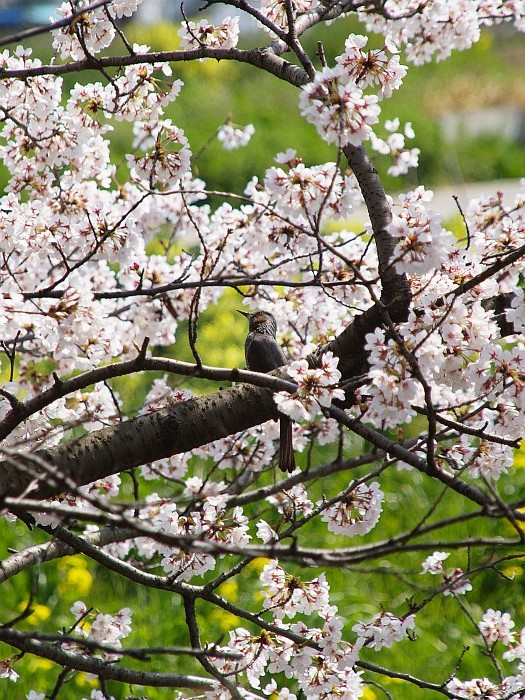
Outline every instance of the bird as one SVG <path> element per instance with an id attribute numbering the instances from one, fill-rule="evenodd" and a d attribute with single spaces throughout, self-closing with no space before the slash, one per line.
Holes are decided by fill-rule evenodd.
<path id="1" fill-rule="evenodd" d="M 252 371 L 264 373 L 268 373 L 277 368 L 286 365 L 287 361 L 281 348 L 276 339 L 277 324 L 273 315 L 266 311 L 259 310 L 249 313 L 242 310 L 237 310 L 249 320 L 249 330 L 245 343 L 245 356 L 247 368 Z M 292 438 L 292 420 L 287 416 L 281 413 L 279 414 L 280 428 L 279 467 L 282 471 L 291 473 L 296 469 Z"/>

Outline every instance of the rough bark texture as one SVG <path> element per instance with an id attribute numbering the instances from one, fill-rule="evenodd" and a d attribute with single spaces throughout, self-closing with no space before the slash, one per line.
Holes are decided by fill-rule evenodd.
<path id="1" fill-rule="evenodd" d="M 49 497 L 67 489 L 66 478 L 79 486 L 134 467 L 190 450 L 231 434 L 251 427 L 276 417 L 277 413 L 271 391 L 245 384 L 240 385 L 215 393 L 172 405 L 168 408 L 150 413 L 89 434 L 49 449 L 39 450 L 36 454 L 38 458 L 58 468 L 63 481 L 58 486 L 42 467 L 30 492 L 31 497 L 42 498 Z M 39 469 L 38 464 L 27 461 L 22 454 L 15 459 L 11 458 L 0 463 L 0 496 L 21 496 L 35 480 L 34 471 Z"/>
<path id="2" fill-rule="evenodd" d="M 381 298 L 362 314 L 357 315 L 342 333 L 330 343 L 317 349 L 309 358 L 311 364 L 316 365 L 324 352 L 330 351 L 339 358 L 339 368 L 344 379 L 355 376 L 367 370 L 367 357 L 364 349 L 366 336 L 384 323 L 386 311 L 393 322 L 407 321 L 410 303 L 410 294 L 408 282 L 404 274 L 398 274 L 393 266 L 389 265 L 395 246 L 395 240 L 387 230 L 392 218 L 391 210 L 385 192 L 375 168 L 363 147 L 347 146 L 343 151 L 357 179 L 369 213 L 378 257 L 382 289 Z"/>

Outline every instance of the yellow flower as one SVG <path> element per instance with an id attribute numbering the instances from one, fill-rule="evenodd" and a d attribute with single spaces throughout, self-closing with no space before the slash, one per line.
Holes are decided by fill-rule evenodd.
<path id="1" fill-rule="evenodd" d="M 228 631 L 238 626 L 240 622 L 239 618 L 235 615 L 224 610 L 217 608 L 210 612 L 209 618 L 213 625 L 217 625 L 221 631 Z"/>
<path id="2" fill-rule="evenodd" d="M 245 570 L 249 571 L 251 570 L 260 573 L 267 564 L 269 563 L 270 559 L 263 557 L 257 557 L 250 562 L 246 567 Z"/>
<path id="3" fill-rule="evenodd" d="M 238 595 L 238 583 L 233 580 L 229 580 L 222 584 L 218 590 L 219 594 L 225 598 L 233 602 L 237 601 Z"/>
<path id="4" fill-rule="evenodd" d="M 52 668 L 56 668 L 54 664 L 51 660 L 43 658 L 37 657 L 32 657 L 29 663 L 28 669 L 31 673 L 46 672 L 52 669 Z"/>
<path id="5" fill-rule="evenodd" d="M 87 595 L 92 587 L 93 582 L 93 578 L 87 567 L 87 562 L 81 558 L 75 556 L 62 561 L 59 566 L 63 573 L 60 582 L 57 587 L 58 591 L 62 593 L 67 591 L 73 592 L 75 596 L 80 597 Z"/>
<path id="6" fill-rule="evenodd" d="M 32 624 L 37 624 L 48 619 L 51 614 L 51 610 L 48 606 L 36 603 L 31 604 L 32 614 L 27 618 L 28 622 Z M 26 603 L 22 603 L 18 606 L 20 610 L 24 610 L 26 606 Z"/>

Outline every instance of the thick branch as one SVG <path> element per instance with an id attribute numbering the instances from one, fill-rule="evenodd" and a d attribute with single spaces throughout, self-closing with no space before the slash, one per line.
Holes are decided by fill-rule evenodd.
<path id="1" fill-rule="evenodd" d="M 216 681 L 200 677 L 175 673 L 153 673 L 134 670 L 90 656 L 84 656 L 67 652 L 55 644 L 29 638 L 26 633 L 7 628 L 0 628 L 0 640 L 26 653 L 32 653 L 41 658 L 46 658 L 64 667 L 93 674 L 105 679 L 120 681 L 124 683 L 152 687 L 166 687 L 200 689 L 210 690 L 216 686 Z"/>
<path id="2" fill-rule="evenodd" d="M 398 274 L 390 263 L 395 245 L 395 240 L 388 230 L 392 217 L 390 206 L 380 179 L 364 147 L 348 145 L 343 149 L 349 163 L 358 181 L 370 218 L 377 251 L 382 288 L 381 298 L 363 313 L 358 315 L 336 339 L 315 351 L 309 359 L 312 364 L 317 364 L 322 354 L 327 351 L 333 352 L 339 359 L 339 368 L 344 379 L 366 372 L 367 356 L 365 350 L 366 336 L 384 323 L 385 311 L 389 314 L 391 320 L 395 323 L 407 321 L 410 302 L 410 293 L 407 279 L 404 274 Z"/>
<path id="3" fill-rule="evenodd" d="M 87 58 L 62 64 L 54 64 L 16 69 L 0 69 L 0 79 L 7 79 L 11 78 L 24 79 L 46 75 L 62 75 L 96 69 L 120 68 L 132 65 L 192 61 L 203 58 L 213 58 L 217 60 L 232 60 L 249 64 L 264 70 L 293 85 L 299 86 L 307 82 L 308 77 L 304 69 L 283 59 L 275 54 L 270 48 L 240 49 L 235 48 L 219 49 L 208 48 L 203 46 L 195 49 L 155 52 L 140 54 L 101 57 L 96 59 Z"/>
<path id="4" fill-rule="evenodd" d="M 56 465 L 65 477 L 79 485 L 83 485 L 115 473 L 190 450 L 251 427 L 276 417 L 277 413 L 270 390 L 242 384 L 223 391 L 172 405 L 165 409 L 159 410 L 86 435 L 55 447 L 39 451 L 38 455 L 52 465 Z M 21 495 L 33 483 L 32 466 L 25 471 L 22 453 L 16 463 L 0 462 L 0 492 L 4 497 Z M 57 493 L 57 488 L 47 483 L 46 474 L 42 474 L 40 482 L 30 491 L 33 497 L 45 498 Z"/>

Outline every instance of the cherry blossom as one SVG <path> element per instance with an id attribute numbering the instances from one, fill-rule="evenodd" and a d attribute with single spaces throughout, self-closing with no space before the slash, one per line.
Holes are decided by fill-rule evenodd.
<path id="1" fill-rule="evenodd" d="M 440 217 L 426 207 L 426 202 L 432 201 L 433 193 L 421 186 L 409 194 L 399 196 L 401 207 L 400 212 L 394 211 L 394 217 L 389 231 L 399 240 L 394 253 L 397 269 L 412 273 L 421 274 L 431 269 L 439 268 L 453 243 L 453 236 L 442 227 Z"/>
<path id="2" fill-rule="evenodd" d="M 255 131 L 253 124 L 249 124 L 243 127 L 239 126 L 234 126 L 231 122 L 227 122 L 217 130 L 217 138 L 225 150 L 233 150 L 247 145 Z"/>
<path id="3" fill-rule="evenodd" d="M 488 644 L 493 644 L 498 641 L 508 646 L 514 642 L 514 632 L 511 631 L 515 624 L 508 613 L 503 613 L 500 611 L 488 609 L 483 616 L 482 620 L 480 621 L 479 626 L 481 633 Z"/>
<path id="4" fill-rule="evenodd" d="M 151 135 L 154 140 L 154 148 L 144 156 L 127 155 L 127 161 L 130 168 L 132 177 L 152 189 L 157 186 L 162 188 L 175 187 L 189 167 L 191 154 L 188 146 L 188 142 L 181 129 L 172 125 L 171 120 L 164 120 L 155 124 L 155 130 Z"/>
<path id="5" fill-rule="evenodd" d="M 276 157 L 276 161 L 286 166 L 288 170 L 278 167 L 267 169 L 265 176 L 265 188 L 276 201 L 277 210 L 288 216 L 297 217 L 300 213 L 308 221 L 314 222 L 321 217 L 342 218 L 349 215 L 361 198 L 355 178 L 341 175 L 335 163 L 326 163 L 320 166 L 306 167 L 294 150 L 291 149 L 285 153 L 279 153 Z"/>
<path id="6" fill-rule="evenodd" d="M 337 503 L 324 509 L 322 517 L 327 523 L 328 529 L 332 532 L 349 536 L 356 535 L 363 535 L 372 530 L 378 522 L 382 509 L 383 492 L 380 490 L 378 482 L 373 482 L 369 486 L 362 484 L 352 488 L 339 499 Z"/>
<path id="7" fill-rule="evenodd" d="M 321 369 L 310 369 L 306 360 L 299 360 L 288 366 L 288 375 L 298 383 L 298 391 L 292 395 L 282 392 L 275 393 L 275 399 L 280 411 L 290 416 L 296 420 L 311 419 L 323 408 L 329 407 L 334 399 L 344 399 L 344 391 L 333 386 L 339 381 L 341 375 L 337 367 L 338 359 L 333 357 L 332 353 L 328 352 L 323 355 Z"/>
<path id="8" fill-rule="evenodd" d="M 350 34 L 345 43 L 345 52 L 341 55 L 336 57 L 336 61 L 344 70 L 350 80 L 361 87 L 374 85 L 379 88 L 378 97 L 390 97 L 393 90 L 399 89 L 403 79 L 407 72 L 407 66 L 400 65 L 397 49 L 393 44 L 387 44 L 382 49 L 365 51 L 363 50 L 367 43 L 367 36 Z"/>
<path id="9" fill-rule="evenodd" d="M 373 621 L 369 623 L 359 623 L 353 626 L 352 630 L 358 634 L 358 645 L 361 646 L 366 643 L 377 651 L 384 647 L 391 647 L 395 642 L 399 641 L 405 637 L 408 631 L 414 629 L 415 625 L 415 615 L 409 615 L 405 617 L 398 617 L 389 612 L 385 611 L 375 617 Z"/>
<path id="10" fill-rule="evenodd" d="M 194 49 L 204 46 L 211 48 L 221 48 L 226 49 L 236 47 L 239 36 L 239 16 L 232 17 L 228 16 L 218 25 L 209 24 L 207 20 L 203 19 L 196 23 L 192 21 L 185 21 L 182 25 L 179 34 L 184 48 Z"/>
<path id="11" fill-rule="evenodd" d="M 308 56 L 301 42 L 310 25 L 336 17 L 343 5 L 324 6 L 309 0 L 240 4 L 273 38 L 270 47 L 239 49 L 240 17 L 181 22 L 179 50 L 153 55 L 148 46 L 126 42 L 127 24 L 113 21 L 132 16 L 141 0 L 112 0 L 87 11 L 87 3 L 62 3 L 54 18 L 74 18 L 51 32 L 55 56 L 49 67 L 23 46 L 0 52 L 0 161 L 6 173 L 0 229 L 1 422 L 7 433 L 3 458 L 10 465 L 16 458 L 36 479 L 20 496 L 31 499 L 38 479 L 56 494 L 22 509 L 25 516 L 57 537 L 7 556 L 21 568 L 34 555 L 42 573 L 34 581 L 40 595 L 49 547 L 59 551 L 65 531 L 98 561 L 184 597 L 192 647 L 199 636 L 189 608 L 199 598 L 234 618 L 220 646 L 203 638 L 202 687 L 197 692 L 210 700 L 229 700 L 233 682 L 240 697 L 285 700 L 351 700 L 364 696 L 367 674 L 357 666 L 363 646 L 378 651 L 406 638 L 416 625 L 410 595 L 399 597 L 399 615 L 383 609 L 366 623 L 356 607 L 339 612 L 322 561 L 374 556 L 406 538 L 417 551 L 406 585 L 432 587 L 431 597 L 457 597 L 474 589 L 474 573 L 495 566 L 473 542 L 466 569 L 446 564 L 450 553 L 419 548 L 419 529 L 439 527 L 441 500 L 416 512 L 405 533 L 371 535 L 366 545 L 336 545 L 340 538 L 371 533 L 388 504 L 391 517 L 404 492 L 386 493 L 388 479 L 376 475 L 408 460 L 407 483 L 416 495 L 432 479 L 447 497 L 471 501 L 460 517 L 490 515 L 493 530 L 502 523 L 514 535 L 520 524 L 516 447 L 524 432 L 525 314 L 522 247 L 525 243 L 525 179 L 516 198 L 488 191 L 464 206 L 465 238 L 456 237 L 432 208 L 433 193 L 422 186 L 380 203 L 393 214 L 391 224 L 354 226 L 350 219 L 363 201 L 358 174 L 346 153 L 365 144 L 377 159 L 390 159 L 390 175 L 402 175 L 419 160 L 412 127 L 395 116 L 379 127 L 380 103 L 401 87 L 408 68 L 400 63 L 400 49 L 409 64 L 441 59 L 478 41 L 481 27 L 508 22 L 525 31 L 525 4 L 520 0 L 406 0 L 358 5 L 363 27 L 381 37 L 373 48 L 365 35 L 351 34 L 331 66 Z M 238 424 L 208 444 L 138 466 L 72 488 L 45 459 L 80 435 L 109 443 L 113 428 L 139 416 L 138 423 L 190 407 L 202 398 L 182 384 L 189 372 L 195 387 L 210 369 L 201 332 L 216 305 L 226 303 L 236 294 L 246 310 L 269 309 L 278 321 L 277 339 L 289 363 L 283 370 L 298 389 L 274 394 L 276 409 L 294 418 L 294 448 L 302 468 L 291 474 L 273 474 L 279 426 L 268 413 L 261 425 Z M 171 75 L 178 61 L 213 52 L 222 59 L 259 62 L 300 89 L 299 112 L 332 147 L 328 162 L 315 163 L 289 145 L 233 194 L 211 193 L 192 165 L 192 152 L 182 128 L 165 114 L 184 86 Z M 459 680 L 464 668 L 451 662 L 445 691 L 457 698 L 519 698 L 523 693 L 525 673 L 525 627 L 515 632 L 514 613 L 489 608 L 473 628 L 477 647 L 489 652 L 495 676 Z M 52 647 L 126 673 L 119 651 L 132 629 L 132 609 L 103 613 L 88 598 L 71 606 L 71 633 L 93 645 L 58 638 Z M 249 145 L 255 125 L 240 126 L 218 114 L 219 129 L 202 139 L 217 139 L 226 151 Z M 386 272 L 405 275 L 412 305 L 402 321 L 391 321 Z M 361 324 L 365 328 L 349 358 L 321 351 Z M 250 602 L 229 601 L 220 584 L 241 581 L 250 570 Z M 0 678 L 15 681 L 24 649 L 0 663 Z M 195 364 L 167 359 L 183 356 L 186 327 L 191 326 Z M 356 434 L 328 415 L 334 402 L 341 402 Z M 115 135 L 128 141 L 126 161 L 116 164 L 113 150 Z M 126 51 L 118 67 L 99 62 L 118 53 L 116 36 Z M 380 237 L 391 238 L 393 256 L 385 264 Z M 94 82 L 84 76 L 76 61 L 99 69 Z M 111 372 L 124 366 L 132 373 L 120 383 Z M 122 528 L 122 540 L 97 543 Z M 107 690 L 91 689 L 91 700 L 107 697 Z M 420 616 L 425 615 L 426 598 L 416 595 Z M 17 527 L 14 504 L 5 527 Z M 40 688 L 27 693 L 28 700 L 43 700 Z M 362 188 L 371 214 L 370 192 Z M 513 326 L 502 333 L 502 318 Z"/>
<path id="12" fill-rule="evenodd" d="M 304 583 L 297 577 L 288 575 L 274 560 L 264 567 L 260 577 L 261 581 L 266 588 L 264 606 L 273 610 L 278 617 L 284 616 L 292 618 L 298 613 L 309 614 L 328 605 L 329 588 L 324 574 L 309 582 Z"/>
<path id="13" fill-rule="evenodd" d="M 325 68 L 316 74 L 315 79 L 304 88 L 300 98 L 300 106 L 301 114 L 311 123 L 315 126 L 320 136 L 329 143 L 334 143 L 341 147 L 348 144 L 359 145 L 370 137 L 372 125 L 378 122 L 380 109 L 377 104 L 377 96 L 373 95 L 368 96 L 364 95 L 362 90 L 354 81 L 348 81 L 346 73 L 341 66 L 335 68 Z"/>
<path id="14" fill-rule="evenodd" d="M 76 633 L 91 641 L 118 649 L 122 647 L 122 639 L 130 635 L 132 614 L 130 608 L 123 608 L 115 615 L 93 612 L 81 601 L 76 601 L 71 608 L 71 612 L 76 619 L 75 629 Z M 80 643 L 67 641 L 61 645 L 71 653 L 78 653 L 84 655 L 91 655 L 90 651 Z M 117 660 L 120 655 L 99 650 L 98 656 L 109 662 Z"/>
<path id="15" fill-rule="evenodd" d="M 278 27 L 283 29 L 288 27 L 288 17 L 285 0 L 261 0 L 261 13 L 265 18 Z M 291 7 L 294 16 L 305 12 L 318 6 L 317 0 L 293 0 Z M 267 31 L 272 31 L 266 24 L 261 25 Z"/>
<path id="16" fill-rule="evenodd" d="M 394 164 L 389 167 L 387 171 L 388 174 L 395 177 L 406 174 L 410 168 L 415 168 L 418 164 L 418 158 L 420 151 L 418 148 L 406 149 L 406 139 L 411 139 L 415 136 L 410 122 L 406 123 L 402 132 L 399 132 L 399 119 L 385 120 L 385 129 L 389 134 L 386 139 L 379 138 L 376 133 L 372 132 L 370 138 L 371 147 L 376 151 L 384 155 L 388 155 L 395 159 Z"/>
<path id="17" fill-rule="evenodd" d="M 512 677 L 506 679 L 500 684 L 491 682 L 488 678 L 484 678 L 478 678 L 467 681 L 462 681 L 457 678 L 453 678 L 447 685 L 448 690 L 460 698 L 488 698 L 495 700 L 506 698 L 511 698 L 519 700 L 519 696 L 513 694 L 514 690 L 518 690 L 523 686 Z"/>
<path id="18" fill-rule="evenodd" d="M 19 674 L 11 668 L 9 660 L 2 660 L 0 663 L 0 678 L 5 678 L 15 682 L 19 679 Z"/>
<path id="19" fill-rule="evenodd" d="M 472 590 L 472 585 L 469 580 L 464 574 L 461 568 L 457 567 L 455 569 L 449 572 L 444 575 L 444 580 L 447 586 L 443 593 L 444 596 L 463 595 Z"/>
<path id="20" fill-rule="evenodd" d="M 97 53 L 111 44 L 116 34 L 115 27 L 106 14 L 103 8 L 98 8 L 89 13 L 80 13 L 76 18 L 74 31 L 71 24 L 52 31 L 54 39 L 53 46 L 60 54 L 61 58 L 70 58 L 77 60 L 84 58 L 83 56 Z M 71 6 L 70 2 L 64 2 L 57 10 L 56 20 L 72 16 Z"/>
<path id="21" fill-rule="evenodd" d="M 428 573 L 435 575 L 442 574 L 443 572 L 443 563 L 450 555 L 450 553 L 444 552 L 435 552 L 426 559 L 425 560 L 422 565 L 422 569 L 421 574 Z"/>

